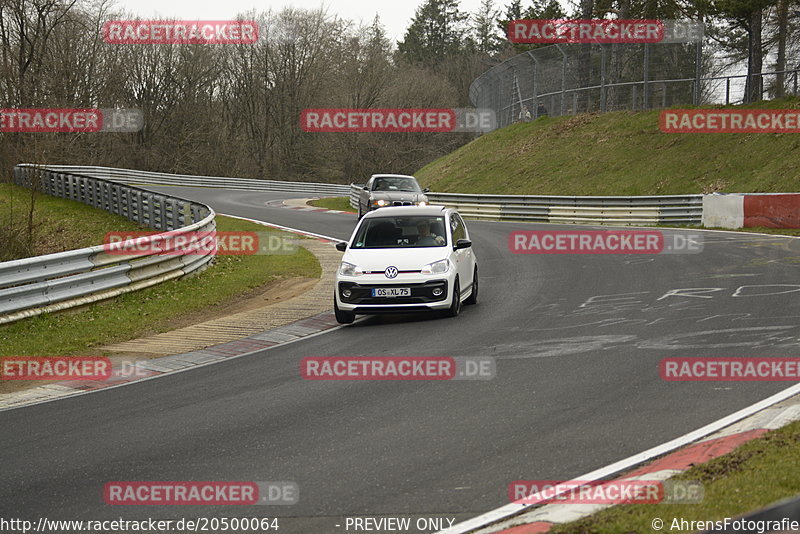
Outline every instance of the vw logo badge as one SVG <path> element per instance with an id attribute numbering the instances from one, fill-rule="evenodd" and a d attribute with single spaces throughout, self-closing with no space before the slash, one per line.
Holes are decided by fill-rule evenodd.
<path id="1" fill-rule="evenodd" d="M 386 268 L 385 273 L 384 273 L 387 278 L 391 279 L 395 278 L 398 274 L 398 269 L 394 266 L 390 266 Z"/>

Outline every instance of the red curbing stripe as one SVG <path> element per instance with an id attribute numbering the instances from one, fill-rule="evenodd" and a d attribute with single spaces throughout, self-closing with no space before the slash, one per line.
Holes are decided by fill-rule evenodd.
<path id="1" fill-rule="evenodd" d="M 694 465 L 701 464 L 718 457 L 729 453 L 742 444 L 765 434 L 769 430 L 763 429 L 756 429 L 698 443 L 672 453 L 630 473 L 626 473 L 622 478 L 626 479 L 663 470 L 678 470 L 683 471 Z"/>
<path id="2" fill-rule="evenodd" d="M 760 226 L 774 228 L 800 228 L 800 194 L 772 194 L 768 195 L 748 194 L 744 196 L 744 227 L 756 227 Z"/>
<path id="3" fill-rule="evenodd" d="M 533 534 L 548 533 L 552 526 L 552 523 L 546 522 L 535 522 L 529 524 L 516 526 L 500 531 L 494 534 Z"/>

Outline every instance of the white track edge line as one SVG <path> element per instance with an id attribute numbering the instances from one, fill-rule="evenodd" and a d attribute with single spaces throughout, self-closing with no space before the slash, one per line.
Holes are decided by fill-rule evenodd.
<path id="1" fill-rule="evenodd" d="M 297 229 L 290 227 L 260 221 L 246 217 L 217 213 L 220 215 L 227 217 L 248 221 L 257 224 L 299 234 L 323 239 L 334 242 L 346 241 L 346 239 L 342 239 Z"/>
<path id="2" fill-rule="evenodd" d="M 79 391 L 73 394 L 63 395 L 55 398 L 38 401 L 23 405 L 0 408 L 0 412 L 26 408 L 33 406 L 94 393 L 97 393 L 161 378 L 196 369 L 236 359 L 257 353 L 271 350 L 334 331 L 349 325 L 339 325 L 334 327 L 271 346 L 259 348 L 252 351 L 231 356 L 223 357 L 218 360 L 197 364 L 182 368 L 124 383 L 112 385 L 87 391 Z"/>
<path id="3" fill-rule="evenodd" d="M 207 366 L 212 365 L 250 355 L 258 352 L 270 350 L 340 329 L 347 325 L 342 325 L 333 327 L 269 347 L 260 348 L 249 352 L 233 356 L 223 357 L 222 359 L 195 365 L 128 382 L 87 391 L 77 391 L 73 393 L 43 400 L 22 404 L 18 406 L 11 406 L 0 408 L 0 413 L 2 412 L 21 409 L 74 397 L 110 390 L 143 382 Z M 309 235 L 337 242 L 341 240 L 331 237 L 325 236 L 287 227 L 243 217 L 220 214 L 224 216 L 248 221 L 266 226 L 273 227 L 301 234 Z"/>
<path id="4" fill-rule="evenodd" d="M 623 470 L 633 467 L 646 461 L 676 449 L 697 440 L 747 417 L 763 409 L 800 393 L 800 384 L 796 384 L 769 397 L 691 432 L 662 444 L 573 479 L 567 483 L 574 483 L 598 480 Z M 498 508 L 439 532 L 436 534 L 464 534 L 489 525 L 517 514 L 536 505 L 523 505 L 511 503 Z"/>

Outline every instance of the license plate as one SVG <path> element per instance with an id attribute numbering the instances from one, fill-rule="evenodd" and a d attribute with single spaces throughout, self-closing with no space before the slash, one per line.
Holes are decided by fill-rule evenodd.
<path id="1" fill-rule="evenodd" d="M 411 288 L 372 288 L 372 297 L 384 297 L 388 298 L 399 297 L 411 297 Z"/>

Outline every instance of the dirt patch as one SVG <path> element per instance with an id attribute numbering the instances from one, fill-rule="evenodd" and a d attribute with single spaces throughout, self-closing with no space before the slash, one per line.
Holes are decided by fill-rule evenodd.
<path id="1" fill-rule="evenodd" d="M 276 280 L 265 286 L 259 287 L 209 308 L 185 315 L 170 321 L 162 331 L 173 330 L 238 313 L 262 308 L 288 300 L 304 293 L 312 288 L 319 280 L 318 278 L 293 277 Z M 0 394 L 5 394 L 45 385 L 58 383 L 58 381 L 24 381 L 0 380 Z M 114 363 L 121 360 L 128 362 L 164 357 L 164 354 L 156 354 L 138 353 L 134 355 L 129 353 L 109 355 Z M 109 353 L 96 348 L 82 351 L 80 356 L 96 356 Z"/>
<path id="2" fill-rule="evenodd" d="M 291 277 L 274 281 L 264 287 L 259 287 L 213 306 L 203 310 L 185 315 L 170 321 L 167 325 L 167 330 L 172 330 L 201 323 L 207 321 L 224 317 L 233 314 L 258 309 L 291 299 L 304 293 L 312 288 L 318 282 L 320 278 Z"/>

